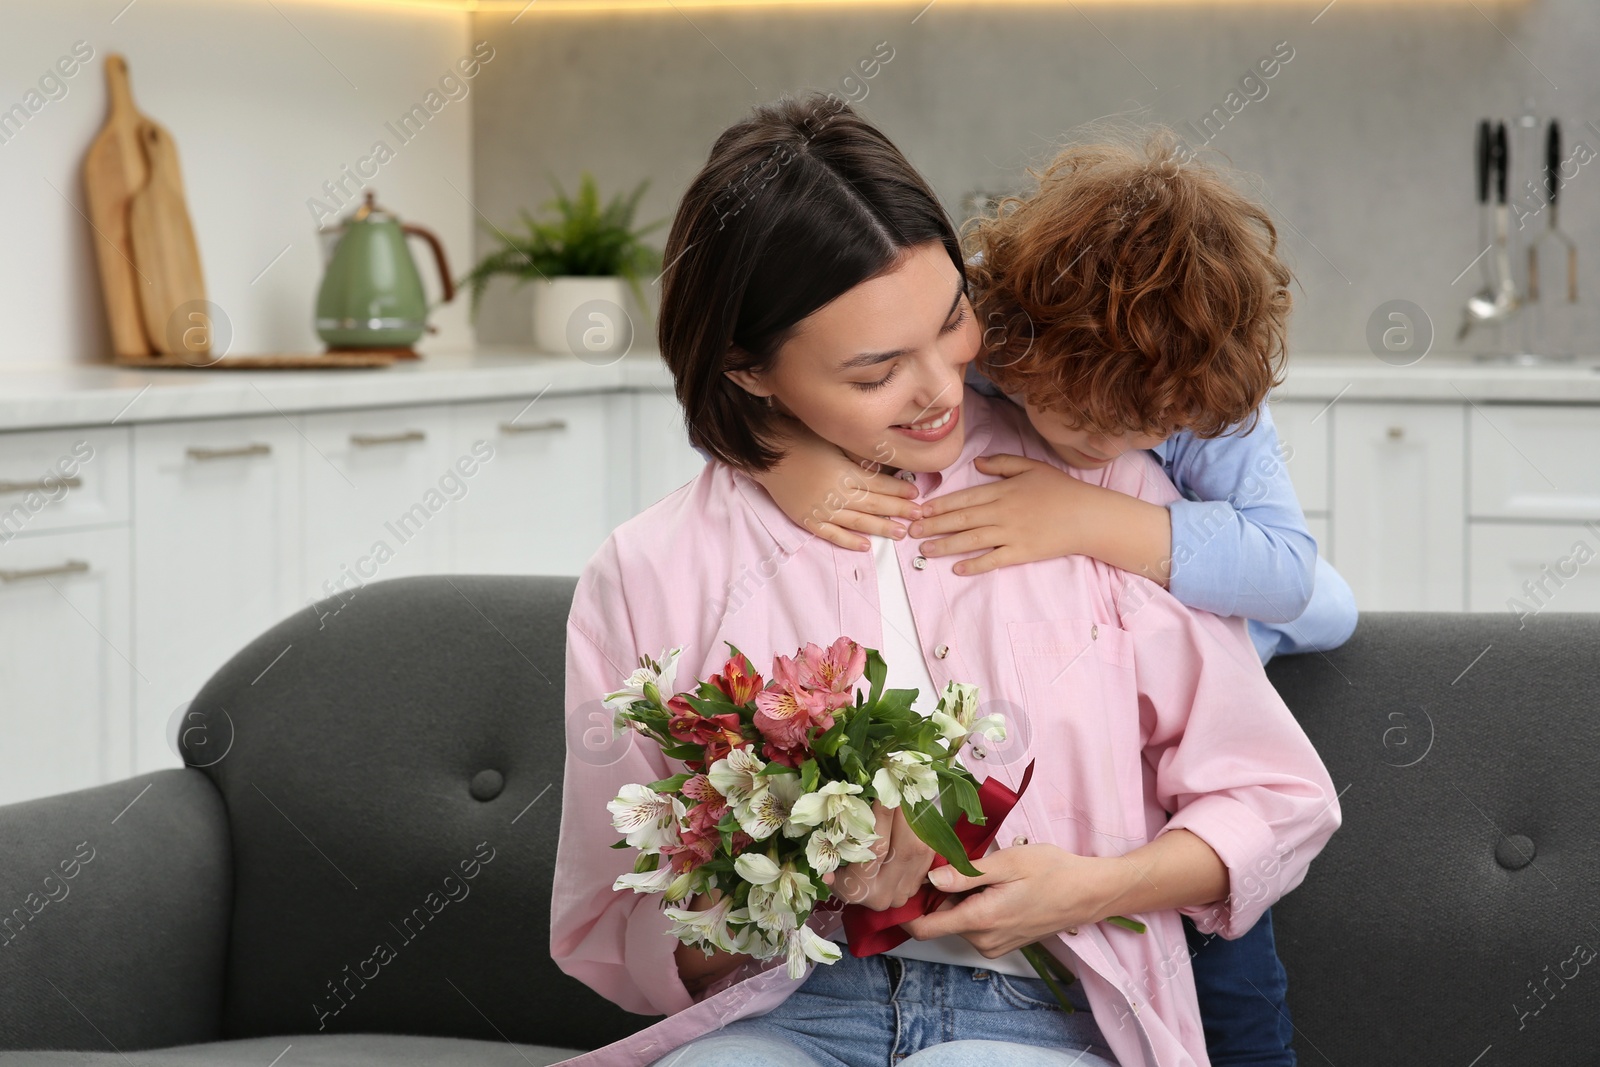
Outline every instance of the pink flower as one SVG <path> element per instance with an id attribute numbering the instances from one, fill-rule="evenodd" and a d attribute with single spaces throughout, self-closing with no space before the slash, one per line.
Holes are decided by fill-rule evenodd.
<path id="1" fill-rule="evenodd" d="M 667 701 L 667 707 L 672 713 L 668 725 L 668 733 L 677 740 L 701 746 L 705 751 L 705 760 L 686 760 L 685 764 L 692 770 L 698 771 L 726 756 L 731 749 L 747 743 L 741 732 L 739 714 L 730 712 L 713 716 L 703 716 L 690 705 L 681 693 Z"/>
<path id="2" fill-rule="evenodd" d="M 798 675 L 798 682 L 805 688 L 823 693 L 826 704 L 830 711 L 853 704 L 855 683 L 863 676 L 866 662 L 865 648 L 846 637 L 839 637 L 826 651 L 809 642 L 802 651 Z"/>
<path id="3" fill-rule="evenodd" d="M 804 741 L 813 725 L 826 729 L 832 725 L 832 717 L 823 692 L 808 689 L 800 684 L 794 659 L 778 655 L 774 665 L 774 683 L 754 697 L 757 707 L 754 722 L 764 739 L 780 749 L 793 750 Z"/>
<path id="4" fill-rule="evenodd" d="M 661 854 L 669 857 L 670 865 L 675 872 L 680 874 L 694 869 L 713 858 L 720 839 L 718 832 L 713 829 L 708 833 L 699 833 L 692 830 L 681 832 L 680 843 L 661 847 Z"/>
<path id="5" fill-rule="evenodd" d="M 710 783 L 704 773 L 694 776 L 684 783 L 681 792 L 687 798 L 697 802 L 686 810 L 690 829 L 697 834 L 715 836 L 717 824 L 729 810 L 728 802 Z"/>

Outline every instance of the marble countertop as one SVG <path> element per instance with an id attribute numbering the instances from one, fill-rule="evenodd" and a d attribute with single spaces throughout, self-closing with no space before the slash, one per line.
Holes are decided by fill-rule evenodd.
<path id="1" fill-rule="evenodd" d="M 655 349 L 643 349 L 605 364 L 513 347 L 485 347 L 471 350 L 426 352 L 422 359 L 379 368 L 300 371 L 254 371 L 203 369 L 141 370 L 102 364 L 0 364 L 0 430 L 155 421 L 415 404 L 627 389 L 654 389 L 671 396 L 671 380 Z M 1391 366 L 1369 354 L 1296 354 L 1289 361 L 1286 381 L 1274 393 L 1275 399 L 1477 403 L 1600 403 L 1600 357 L 1533 366 L 1478 362 L 1470 357 L 1430 357 L 1408 367 Z"/>

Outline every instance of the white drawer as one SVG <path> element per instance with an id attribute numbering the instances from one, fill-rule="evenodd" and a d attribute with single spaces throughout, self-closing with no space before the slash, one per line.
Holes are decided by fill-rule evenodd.
<path id="1" fill-rule="evenodd" d="M 1470 463 L 1470 515 L 1476 517 L 1570 520 L 1600 520 L 1600 466 L 1594 458 L 1600 454 L 1600 406 L 1528 405 L 1475 405 L 1470 412 L 1469 433 Z"/>
<path id="2" fill-rule="evenodd" d="M 0 433 L 0 542 L 18 534 L 127 522 L 129 511 L 129 435 L 127 427 L 91 427 L 87 428 Z"/>
<path id="3" fill-rule="evenodd" d="M 1469 534 L 1469 610 L 1479 612 L 1507 611 L 1520 616 L 1545 610 L 1553 612 L 1600 612 L 1600 528 L 1572 524 L 1471 523 Z"/>
<path id="4" fill-rule="evenodd" d="M 1329 508 L 1330 430 L 1333 420 L 1327 412 L 1328 405 L 1322 401 L 1272 401 L 1270 409 L 1290 475 L 1303 512 L 1326 512 Z"/>

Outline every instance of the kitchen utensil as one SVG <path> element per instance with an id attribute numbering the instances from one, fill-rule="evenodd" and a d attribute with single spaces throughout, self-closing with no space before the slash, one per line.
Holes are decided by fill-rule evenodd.
<path id="1" fill-rule="evenodd" d="M 1478 258 L 1484 281 L 1483 287 L 1470 299 L 1465 307 L 1463 321 L 1458 333 L 1458 340 L 1464 339 L 1474 323 L 1480 320 L 1480 314 L 1492 308 L 1495 291 L 1492 256 L 1492 211 L 1490 194 L 1494 147 L 1492 126 L 1488 119 L 1481 119 L 1478 124 L 1475 145 L 1475 184 L 1479 210 L 1479 241 L 1482 251 Z"/>
<path id="2" fill-rule="evenodd" d="M 153 351 L 179 357 L 183 361 L 202 365 L 210 363 L 211 329 L 199 253 L 185 201 L 175 144 L 169 134 L 155 123 L 146 121 L 139 126 L 139 141 L 144 146 L 149 172 L 145 186 L 133 195 L 128 207 L 128 226 L 134 262 L 142 277 L 138 292 L 146 337 Z"/>
<path id="3" fill-rule="evenodd" d="M 1573 239 L 1560 230 L 1558 220 L 1559 172 L 1562 148 L 1559 123 L 1553 118 L 1548 125 L 1544 172 L 1547 199 L 1548 221 L 1547 230 L 1529 246 L 1527 298 L 1529 303 L 1540 300 L 1539 245 L 1549 240 L 1565 246 L 1567 267 L 1567 298 L 1570 303 L 1578 300 L 1577 277 L 1577 246 Z"/>
<path id="4" fill-rule="evenodd" d="M 147 184 L 148 170 L 144 151 L 137 140 L 140 123 L 145 120 L 133 103 L 126 60 L 120 54 L 108 54 L 104 65 L 108 102 L 107 119 L 85 154 L 82 170 L 88 217 L 90 221 L 113 351 L 117 356 L 143 356 L 152 352 L 144 331 L 138 293 L 143 282 L 135 266 L 128 230 L 128 204 L 134 193 Z"/>
<path id="5" fill-rule="evenodd" d="M 406 242 L 409 237 L 421 237 L 431 248 L 442 281 L 442 304 L 454 299 L 455 289 L 441 242 L 431 231 L 419 226 L 402 224 L 395 215 L 375 203 L 374 194 L 369 190 L 360 206 L 336 228 L 323 235 L 334 246 L 317 299 L 315 324 L 318 334 L 332 350 L 393 350 L 399 358 L 417 358 L 411 347 L 427 328 L 428 305 L 420 276 Z"/>
<path id="6" fill-rule="evenodd" d="M 1493 250 L 1496 282 L 1492 295 L 1487 289 L 1476 294 L 1467 301 L 1466 314 L 1457 339 L 1464 339 L 1473 324 L 1484 322 L 1502 321 L 1516 311 L 1519 303 L 1510 267 L 1509 244 L 1509 209 L 1507 201 L 1507 188 L 1509 165 L 1509 151 L 1505 124 L 1501 122 L 1495 126 L 1490 143 L 1489 172 L 1493 182 L 1495 194 Z"/>

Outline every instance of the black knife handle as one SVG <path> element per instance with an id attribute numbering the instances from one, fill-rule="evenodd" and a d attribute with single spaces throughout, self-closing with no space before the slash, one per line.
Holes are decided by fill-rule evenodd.
<path id="1" fill-rule="evenodd" d="M 1501 122 L 1496 125 L 1494 153 L 1496 200 L 1499 205 L 1507 205 L 1507 196 L 1509 161 L 1507 130 L 1505 123 Z"/>
<path id="2" fill-rule="evenodd" d="M 1552 119 L 1549 124 L 1547 136 L 1545 167 L 1546 189 L 1549 201 L 1552 206 L 1556 205 L 1558 193 L 1558 173 L 1561 163 L 1561 138 L 1558 120 Z"/>
<path id="3" fill-rule="evenodd" d="M 1493 150 L 1490 120 L 1484 119 L 1478 122 L 1476 146 L 1476 169 L 1477 197 L 1479 205 L 1486 205 L 1489 201 L 1489 180 Z"/>

